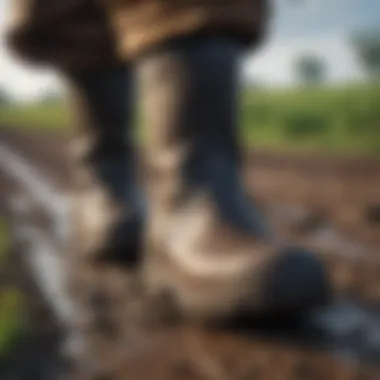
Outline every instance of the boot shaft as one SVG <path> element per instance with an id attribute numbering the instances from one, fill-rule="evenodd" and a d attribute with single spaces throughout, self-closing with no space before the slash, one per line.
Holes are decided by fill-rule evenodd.
<path id="1" fill-rule="evenodd" d="M 73 221 L 75 228 L 74 246 L 73 251 L 82 256 L 129 259 L 135 260 L 139 248 L 145 204 L 137 178 L 135 153 L 133 145 L 134 126 L 134 87 L 131 69 L 126 67 L 66 72 L 70 92 L 74 130 L 70 152 L 74 206 L 73 207 Z"/>
<path id="2" fill-rule="evenodd" d="M 239 137 L 239 113 L 240 109 L 239 64 L 243 49 L 234 39 L 200 37 L 173 41 L 144 56 L 138 65 L 139 83 L 142 94 L 143 109 L 148 127 L 148 164 L 157 175 L 157 184 L 152 186 L 155 199 L 153 207 L 168 207 L 190 194 L 205 193 L 213 200 L 221 217 L 239 229 L 254 231 L 260 236 L 270 234 L 258 210 L 250 205 L 244 190 L 241 178 L 241 151 Z"/>

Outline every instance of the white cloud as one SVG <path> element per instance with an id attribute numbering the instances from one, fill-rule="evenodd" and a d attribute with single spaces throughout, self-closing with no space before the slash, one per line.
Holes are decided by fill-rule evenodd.
<path id="1" fill-rule="evenodd" d="M 291 38 L 274 40 L 258 52 L 252 55 L 246 60 L 244 70 L 248 77 L 261 81 L 270 85 L 293 85 L 296 81 L 293 70 L 293 66 L 295 59 L 301 55 L 316 55 L 326 63 L 328 71 L 328 79 L 332 82 L 353 81 L 362 79 L 363 75 L 351 48 L 346 40 L 344 35 L 336 34 L 330 35 L 322 35 L 311 38 Z"/>
<path id="2" fill-rule="evenodd" d="M 9 2 L 8 0 L 0 0 L 0 86 L 5 88 L 11 96 L 21 100 L 31 100 L 39 96 L 40 96 L 48 90 L 60 87 L 60 83 L 57 76 L 53 72 L 46 69 L 37 69 L 26 65 L 13 57 L 6 47 L 4 42 L 5 26 L 5 18 L 8 10 Z"/>

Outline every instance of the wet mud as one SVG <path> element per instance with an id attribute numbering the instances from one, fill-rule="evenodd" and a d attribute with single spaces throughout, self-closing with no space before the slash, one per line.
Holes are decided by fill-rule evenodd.
<path id="1" fill-rule="evenodd" d="M 258 380 L 374 380 L 380 377 L 380 160 L 357 158 L 344 159 L 331 157 L 284 155 L 257 153 L 248 155 L 244 169 L 247 186 L 253 198 L 259 203 L 281 235 L 315 250 L 323 257 L 333 281 L 337 296 L 326 308 L 300 319 L 285 318 L 249 321 L 242 318 L 227 326 L 209 329 L 185 325 L 172 320 L 157 324 L 150 321 L 157 311 L 153 307 L 148 310 L 135 276 L 124 268 L 113 265 L 95 266 L 82 262 L 71 268 L 73 297 L 78 301 L 78 311 L 82 317 L 82 325 L 78 327 L 88 348 L 70 379 L 131 379 Z M 1 142 L 13 147 L 29 161 L 46 173 L 59 189 L 68 189 L 68 166 L 65 160 L 66 140 L 53 135 L 17 133 L 3 128 L 0 133 Z M 1 196 L 4 205 L 9 196 L 9 190 L 4 185 Z"/>

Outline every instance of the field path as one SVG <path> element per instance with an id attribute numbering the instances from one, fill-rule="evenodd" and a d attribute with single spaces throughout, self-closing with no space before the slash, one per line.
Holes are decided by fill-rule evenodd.
<path id="1" fill-rule="evenodd" d="M 246 167 L 247 185 L 281 233 L 313 247 L 318 247 L 326 262 L 342 295 L 333 306 L 295 325 L 285 322 L 258 321 L 254 326 L 241 325 L 236 329 L 208 331 L 190 326 L 147 326 L 139 317 L 140 303 L 133 276 L 116 267 L 94 267 L 84 264 L 75 268 L 69 267 L 65 255 L 65 244 L 70 232 L 68 220 L 68 172 L 65 160 L 66 141 L 54 135 L 20 132 L 3 127 L 0 131 L 0 181 L 2 192 L 1 203 L 12 225 L 19 257 L 49 308 L 52 324 L 61 330 L 59 348 L 78 355 L 82 354 L 83 343 L 87 343 L 78 373 L 69 379 L 106 379 L 167 380 L 182 379 L 205 380 L 374 380 L 380 378 L 380 177 L 380 161 L 369 159 L 335 159 L 323 157 L 297 157 L 285 155 L 262 154 L 248 155 Z M 75 274 L 78 279 L 76 297 L 70 297 L 65 286 L 67 272 Z M 44 374 L 46 380 L 58 380 L 57 368 Z"/>

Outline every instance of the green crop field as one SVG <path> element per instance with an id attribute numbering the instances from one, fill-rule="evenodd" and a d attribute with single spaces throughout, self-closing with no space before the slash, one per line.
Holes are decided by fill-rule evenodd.
<path id="1" fill-rule="evenodd" d="M 0 109 L 0 125 L 13 125 L 23 129 L 32 130 L 55 131 L 64 131 L 69 123 L 69 116 L 67 113 L 63 104 L 37 105 L 39 104 L 25 105 L 21 105 L 13 104 L 15 105 L 5 106 Z"/>
<path id="2" fill-rule="evenodd" d="M 284 150 L 313 150 L 339 154 L 361 154 L 380 155 L 380 85 L 366 84 L 332 88 L 313 88 L 275 91 L 249 90 L 244 94 L 242 102 L 241 124 L 242 140 L 246 145 L 265 149 Z M 14 125 L 31 130 L 36 129 L 51 131 L 67 131 L 66 127 L 69 123 L 69 117 L 63 105 L 58 104 L 48 106 L 8 107 L 0 110 L 0 124 Z"/>
<path id="3" fill-rule="evenodd" d="M 356 85 L 343 88 L 329 88 L 311 89 L 266 93 L 248 93 L 244 100 L 242 127 L 242 135 L 247 144 L 267 148 L 287 149 L 320 150 L 336 153 L 344 153 L 353 154 L 358 153 L 380 155 L 380 85 Z"/>

